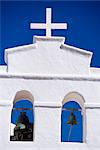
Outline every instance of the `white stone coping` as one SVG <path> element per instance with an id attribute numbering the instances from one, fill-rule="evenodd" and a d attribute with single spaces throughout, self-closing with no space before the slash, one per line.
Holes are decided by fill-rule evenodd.
<path id="1" fill-rule="evenodd" d="M 90 68 L 90 74 L 91 74 L 95 75 L 93 74 L 100 75 L 100 66 L 99 68 L 91 67 Z"/>
<path id="2" fill-rule="evenodd" d="M 34 107 L 42 107 L 55 108 L 61 108 L 62 107 L 62 103 L 58 102 L 47 102 L 43 101 L 45 102 L 37 101 L 35 102 L 34 103 Z M 84 106 L 86 109 L 100 109 L 100 103 L 85 103 Z M 11 101 L 5 100 L 0 100 L 0 106 L 11 106 L 12 105 Z"/>
<path id="3" fill-rule="evenodd" d="M 65 37 L 60 37 L 54 36 L 50 37 L 44 36 L 34 36 L 33 39 L 33 43 L 35 43 L 37 41 L 57 41 L 63 43 L 64 43 L 65 39 Z"/>
<path id="4" fill-rule="evenodd" d="M 59 108 L 62 106 L 62 103 L 57 102 L 59 103 L 55 102 L 44 102 L 36 101 L 38 102 L 34 102 L 34 106 L 37 107 L 46 107 Z"/>
<path id="5" fill-rule="evenodd" d="M 24 79 L 39 80 L 65 80 L 80 81 L 84 81 L 82 80 L 87 81 L 100 81 L 100 76 L 96 75 L 98 76 L 94 75 L 80 75 L 68 74 L 70 75 L 66 74 L 68 75 L 63 74 L 61 75 L 57 74 L 59 75 L 55 74 L 20 74 L 6 73 L 7 74 L 3 73 L 0 73 L 0 78 L 11 78 Z"/>
<path id="6" fill-rule="evenodd" d="M 10 106 L 11 104 L 11 102 L 7 100 L 0 100 L 0 106 Z"/>
<path id="7" fill-rule="evenodd" d="M 32 49 L 35 49 L 36 48 L 36 44 L 27 44 L 29 45 L 19 46 L 11 48 L 5 49 L 5 60 L 6 64 L 7 62 L 8 57 L 7 59 L 8 56 L 6 55 L 18 52 L 27 51 L 28 49 L 28 51 Z"/>
<path id="8" fill-rule="evenodd" d="M 39 41 L 45 41 L 43 42 L 48 41 L 56 41 L 61 43 L 60 49 L 61 48 L 62 49 L 69 50 L 80 53 L 84 55 L 88 55 L 92 57 L 92 55 L 93 53 L 89 51 L 85 50 L 72 46 L 64 44 L 65 38 L 63 37 L 55 37 L 57 36 L 52 37 L 40 36 L 34 36 L 33 39 L 33 43 L 35 44 L 30 44 L 22 46 L 19 46 L 12 48 L 5 49 L 5 61 L 7 64 L 7 58 L 8 56 L 7 55 L 12 53 L 24 51 L 22 50 L 26 51 L 25 50 L 35 49 L 36 47 L 36 42 Z"/>
<path id="9" fill-rule="evenodd" d="M 94 54 L 90 51 L 85 50 L 72 46 L 64 44 L 62 44 L 60 48 L 62 49 L 74 51 L 80 53 L 84 55 L 90 55 L 92 58 L 92 54 Z"/>
<path id="10" fill-rule="evenodd" d="M 7 65 L 0 65 L 0 72 L 5 73 L 7 72 Z"/>
<path id="11" fill-rule="evenodd" d="M 35 102 L 34 105 L 36 107 L 48 107 L 57 108 L 55 107 L 61 108 L 62 107 L 62 103 L 50 102 Z M 86 103 L 85 102 L 84 107 L 89 109 L 90 107 L 90 109 L 93 108 L 100 108 L 100 103 Z"/>
<path id="12" fill-rule="evenodd" d="M 89 109 L 94 108 L 100 108 L 100 103 L 86 103 L 84 104 L 85 108 Z"/>

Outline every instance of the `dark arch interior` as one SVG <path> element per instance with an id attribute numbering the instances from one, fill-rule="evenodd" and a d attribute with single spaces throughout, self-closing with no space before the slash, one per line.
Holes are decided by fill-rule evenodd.
<path id="1" fill-rule="evenodd" d="M 19 100 L 15 103 L 14 103 L 11 115 L 11 123 L 16 126 L 14 127 L 13 132 L 14 134 L 10 136 L 10 140 L 13 141 L 33 141 L 33 134 L 34 118 L 33 105 L 30 101 L 25 99 L 20 99 L 22 100 Z"/>

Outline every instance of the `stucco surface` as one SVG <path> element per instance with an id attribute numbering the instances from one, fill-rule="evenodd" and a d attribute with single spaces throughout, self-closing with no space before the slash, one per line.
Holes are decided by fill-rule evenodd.
<path id="1" fill-rule="evenodd" d="M 0 150 L 45 150 L 81 150 L 100 150 L 100 140 L 99 136 L 100 132 L 100 79 L 100 69 L 94 68 L 90 68 L 90 65 L 92 56 L 92 52 L 90 52 L 64 44 L 64 37 L 54 37 L 50 38 L 42 37 L 35 37 L 33 44 L 29 45 L 6 49 L 5 54 L 5 60 L 7 65 L 0 67 Z M 62 102 L 64 98 L 69 92 L 77 92 L 83 96 L 84 100 L 84 107 L 86 111 L 86 143 L 61 143 L 61 114 Z M 11 111 L 13 106 L 13 102 L 15 99 L 16 92 L 26 90 L 32 94 L 31 101 L 33 100 L 35 120 L 34 123 L 34 142 L 10 142 L 11 116 Z"/>
<path id="2" fill-rule="evenodd" d="M 89 73 L 89 69 L 92 55 L 92 52 L 88 52 L 81 49 L 66 45 L 63 44 L 64 40 L 61 38 L 56 38 L 50 37 L 52 38 L 41 37 L 43 38 L 34 37 L 35 39 L 35 43 L 32 45 L 22 46 L 15 48 L 10 49 L 6 49 L 5 54 L 6 58 L 5 56 L 6 63 L 8 64 L 8 72 L 12 73 L 31 73 L 36 74 L 40 73 L 53 74 L 71 74 L 73 73 L 78 74 L 82 74 Z"/>
<path id="3" fill-rule="evenodd" d="M 100 140 L 99 136 L 100 130 L 99 125 L 98 125 L 100 121 L 99 118 L 100 114 L 100 110 L 96 109 L 97 110 L 88 109 L 86 110 L 87 116 L 86 121 L 87 119 L 87 134 L 86 139 L 87 139 L 86 143 L 79 143 L 81 144 L 75 143 L 62 143 L 60 142 L 61 126 L 61 108 L 44 108 L 44 109 L 39 107 L 37 108 L 36 106 L 35 111 L 35 127 L 34 138 L 34 142 L 11 142 L 9 141 L 10 125 L 10 116 L 5 119 L 7 114 L 10 114 L 10 108 L 5 108 L 7 107 L 1 108 L 0 106 L 1 110 L 2 116 L 0 114 L 0 118 L 5 122 L 5 124 L 1 124 L 1 130 L 2 138 L 0 144 L 1 148 L 7 150 L 17 149 L 28 150 L 36 149 L 34 150 L 51 149 L 55 149 L 55 150 L 59 149 L 64 150 L 62 149 L 75 150 L 83 149 L 88 150 L 99 150 L 100 146 Z"/>
<path id="4" fill-rule="evenodd" d="M 8 100 L 9 102 L 13 102 L 16 92 L 23 90 L 26 90 L 31 92 L 34 97 L 34 102 L 54 102 L 61 103 L 66 94 L 67 94 L 72 91 L 75 91 L 80 93 L 84 98 L 86 103 L 100 103 L 100 81 L 82 81 L 62 80 L 39 80 L 19 79 L 1 78 L 0 81 L 0 100 Z M 3 88 L 4 90 L 4 91 L 2 90 Z"/>

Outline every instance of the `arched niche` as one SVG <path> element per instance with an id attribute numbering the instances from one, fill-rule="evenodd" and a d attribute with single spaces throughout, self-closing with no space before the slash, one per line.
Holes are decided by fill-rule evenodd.
<path id="1" fill-rule="evenodd" d="M 34 99 L 32 95 L 29 91 L 23 90 L 22 91 L 18 91 L 15 96 L 13 103 L 13 105 L 11 115 L 11 126 L 10 137 L 10 141 L 33 141 L 34 125 L 34 107 L 33 105 Z"/>
<path id="2" fill-rule="evenodd" d="M 73 91 L 74 92 L 69 92 L 64 98 L 62 102 L 62 105 L 64 105 L 64 104 L 72 99 L 74 99 L 74 101 L 75 101 L 80 105 L 82 109 L 84 109 L 84 105 L 85 101 L 84 98 L 80 93 Z"/>
<path id="3" fill-rule="evenodd" d="M 69 92 L 64 98 L 62 102 L 62 113 L 63 115 L 63 110 L 66 110 L 64 106 L 66 105 L 67 108 L 67 104 L 70 105 L 68 104 L 74 103 L 74 106 L 77 105 L 76 107 L 78 108 L 81 113 L 80 113 L 82 116 L 81 121 L 82 119 L 82 134 L 83 132 L 82 137 L 82 142 L 86 142 L 86 113 L 84 105 L 85 101 L 84 97 L 79 93 L 75 91 L 71 91 L 73 92 Z M 61 140 L 63 143 L 62 136 L 62 129 L 63 131 L 62 126 L 63 119 L 61 114 Z M 65 142 L 68 142 L 66 139 Z M 68 112 L 70 110 L 69 108 Z"/>
<path id="4" fill-rule="evenodd" d="M 22 99 L 26 99 L 29 100 L 33 105 L 34 101 L 34 98 L 32 94 L 30 94 L 32 93 L 26 90 L 20 90 L 22 91 L 18 91 L 15 96 L 13 103 L 13 104 Z"/>

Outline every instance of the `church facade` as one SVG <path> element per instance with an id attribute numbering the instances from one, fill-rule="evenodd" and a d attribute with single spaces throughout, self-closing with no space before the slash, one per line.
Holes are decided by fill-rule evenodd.
<path id="1" fill-rule="evenodd" d="M 99 116 L 100 114 L 100 69 L 96 68 L 91 68 L 90 65 L 92 54 L 91 52 L 67 45 L 64 44 L 64 37 L 44 37 L 34 36 L 34 43 L 30 45 L 16 47 L 5 50 L 5 61 L 8 66 L 1 66 L 0 69 L 0 127 L 0 144 L 1 148 L 9 150 L 14 149 L 26 149 L 30 150 L 35 149 L 69 149 L 81 149 L 89 149 L 98 150 L 100 147 L 100 141 L 99 136 L 100 130 L 99 126 L 100 120 Z M 11 134 L 14 135 L 14 128 L 11 121 L 12 111 L 13 107 L 15 103 L 23 99 L 29 100 L 33 106 L 34 121 L 33 130 L 33 141 L 16 141 L 10 140 Z M 67 131 L 63 124 L 63 116 L 62 115 L 64 110 L 66 111 L 69 107 L 62 107 L 67 103 L 73 101 L 80 105 L 82 117 L 82 126 L 81 143 L 74 140 L 68 141 L 66 136 Z M 71 136 L 78 136 L 78 130 L 73 135 L 71 132 Z M 66 116 L 65 121 L 65 126 L 67 126 L 68 119 Z M 74 105 L 68 109 L 70 110 L 73 108 L 73 112 L 75 110 Z M 75 118 L 79 124 L 78 117 Z M 66 134 L 62 135 L 64 131 Z M 72 133 L 74 129 L 73 126 Z"/>
<path id="2" fill-rule="evenodd" d="M 48 9 L 46 24 L 39 26 L 44 28 L 48 27 L 48 29 L 45 36 L 33 36 L 33 44 L 15 47 L 16 48 L 9 48 L 5 50 L 5 63 L 8 64 L 4 66 L 0 66 L 0 146 L 1 150 L 45 150 L 43 149 L 50 150 L 66 150 L 64 149 L 73 150 L 100 150 L 100 137 L 99 139 L 100 129 L 99 125 L 100 123 L 100 68 L 95 68 L 90 66 L 93 53 L 89 51 L 78 48 L 65 44 L 64 45 L 65 37 L 52 37 L 50 31 L 50 27 L 58 29 L 63 27 L 66 28 L 65 24 L 61 25 L 60 23 L 58 26 L 50 23 L 50 14 L 51 10 Z M 39 24 L 35 24 L 36 29 Z M 31 23 L 31 29 L 33 26 Z"/>

